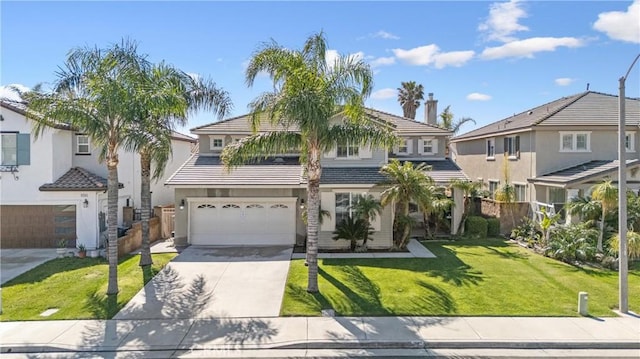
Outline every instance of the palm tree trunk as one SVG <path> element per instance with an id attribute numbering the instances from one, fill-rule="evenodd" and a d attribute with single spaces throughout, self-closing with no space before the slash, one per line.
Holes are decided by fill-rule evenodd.
<path id="1" fill-rule="evenodd" d="M 364 219 L 365 222 L 367 227 L 367 231 L 365 231 L 363 239 L 362 247 L 366 250 L 368 238 L 368 230 L 371 224 L 370 223 L 370 218 L 369 216 L 365 214 L 363 219 Z"/>
<path id="2" fill-rule="evenodd" d="M 411 227 L 411 223 L 407 222 L 404 227 L 403 232 L 399 246 L 400 249 L 404 249 L 406 246 L 407 240 L 410 235 Z M 409 215 L 409 203 L 410 202 L 406 201 L 403 204 L 403 215 L 406 219 Z"/>
<path id="3" fill-rule="evenodd" d="M 597 252 L 602 254 L 603 250 L 603 240 L 605 221 L 605 217 L 606 213 L 603 205 L 602 215 L 600 224 L 600 228 L 598 240 L 597 245 Z"/>
<path id="4" fill-rule="evenodd" d="M 460 222 L 458 228 L 456 232 L 457 235 L 462 235 L 464 232 L 464 227 L 469 210 L 468 211 L 468 206 L 467 197 L 465 193 L 463 203 L 463 211 Z"/>
<path id="5" fill-rule="evenodd" d="M 141 238 L 141 252 L 139 266 L 148 266 L 153 263 L 150 251 L 150 242 L 149 227 L 151 199 L 150 192 L 150 180 L 151 160 L 149 152 L 145 150 L 140 152 L 141 174 Z"/>
<path id="6" fill-rule="evenodd" d="M 307 169 L 308 183 L 307 187 L 308 195 L 308 213 L 307 236 L 308 239 L 306 251 L 306 255 L 308 267 L 308 281 L 307 292 L 314 293 L 319 292 L 318 283 L 318 260 L 317 262 L 318 246 L 319 218 L 320 210 L 320 201 L 319 186 L 321 173 L 320 156 L 320 151 L 316 148 L 310 148 Z"/>
<path id="7" fill-rule="evenodd" d="M 117 233 L 118 207 L 118 193 L 119 189 L 118 174 L 118 158 L 112 145 L 109 151 L 110 154 L 107 160 L 108 176 L 107 190 L 108 200 L 108 255 L 109 269 L 107 295 L 113 295 L 119 293 L 117 272 L 118 258 L 118 237 Z"/>

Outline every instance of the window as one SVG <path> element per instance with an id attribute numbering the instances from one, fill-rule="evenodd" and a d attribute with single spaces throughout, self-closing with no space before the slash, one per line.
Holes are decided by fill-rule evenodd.
<path id="1" fill-rule="evenodd" d="M 270 206 L 270 208 L 276 209 L 279 208 L 286 208 L 284 209 L 288 208 L 288 206 L 283 204 L 275 204 Z"/>
<path id="2" fill-rule="evenodd" d="M 219 138 L 211 137 L 211 142 L 210 147 L 212 150 L 215 149 L 222 149 L 224 145 L 224 140 L 221 138 Z"/>
<path id="3" fill-rule="evenodd" d="M 76 137 L 76 154 L 90 154 L 90 146 L 89 135 L 77 134 Z"/>
<path id="4" fill-rule="evenodd" d="M 564 204 L 566 200 L 566 197 L 565 190 L 561 188 L 549 187 L 548 192 L 548 202 L 552 204 Z"/>
<path id="5" fill-rule="evenodd" d="M 508 137 L 504 137 L 504 153 L 511 159 L 516 159 L 520 157 L 520 136 L 512 136 Z"/>
<path id="6" fill-rule="evenodd" d="M 625 147 L 627 152 L 635 152 L 635 133 L 633 132 L 627 132 L 625 136 Z"/>
<path id="7" fill-rule="evenodd" d="M 495 194 L 498 189 L 499 185 L 499 181 L 491 181 L 490 179 L 489 184 L 489 186 L 490 198 L 495 199 Z"/>
<path id="8" fill-rule="evenodd" d="M 560 152 L 590 152 L 590 132 L 560 132 Z"/>
<path id="9" fill-rule="evenodd" d="M 335 193 L 335 223 L 338 224 L 347 219 L 352 213 L 352 206 L 357 200 L 360 194 L 356 193 Z"/>
<path id="10" fill-rule="evenodd" d="M 423 141 L 423 153 L 434 153 L 434 145 L 433 140 L 429 139 Z"/>
<path id="11" fill-rule="evenodd" d="M 228 208 L 238 209 L 241 207 L 236 204 L 226 204 L 221 207 L 224 209 L 230 209 Z"/>
<path id="12" fill-rule="evenodd" d="M 406 139 L 401 139 L 401 141 L 398 147 L 397 152 L 399 154 L 407 154 L 409 151 L 408 146 L 408 142 L 410 142 Z"/>
<path id="13" fill-rule="evenodd" d="M 487 143 L 486 151 L 486 155 L 487 159 L 494 159 L 495 157 L 495 139 L 494 138 L 488 139 L 487 140 L 486 145 Z"/>
<path id="14" fill-rule="evenodd" d="M 339 158 L 351 158 L 358 157 L 359 155 L 359 147 L 348 141 L 345 143 L 338 143 L 337 148 L 336 156 Z"/>
<path id="15" fill-rule="evenodd" d="M 17 165 L 17 133 L 2 133 L 0 141 L 1 141 L 1 165 L 8 166 Z"/>
<path id="16" fill-rule="evenodd" d="M 514 184 L 515 197 L 515 201 L 518 202 L 526 202 L 526 185 L 518 184 Z"/>
<path id="17" fill-rule="evenodd" d="M 205 208 L 210 209 L 214 209 L 216 208 L 215 205 L 209 204 L 202 204 L 197 206 L 198 209 L 203 209 Z"/>
<path id="18" fill-rule="evenodd" d="M 260 209 L 265 207 L 259 204 L 250 204 L 245 207 L 247 208 L 258 208 Z"/>

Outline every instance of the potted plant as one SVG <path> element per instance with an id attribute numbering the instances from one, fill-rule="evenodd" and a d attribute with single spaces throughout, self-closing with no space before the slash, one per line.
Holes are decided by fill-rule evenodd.
<path id="1" fill-rule="evenodd" d="M 65 239 L 59 239 L 57 243 L 57 253 L 58 257 L 64 257 L 67 251 L 68 241 Z"/>
<path id="2" fill-rule="evenodd" d="M 86 248 L 84 244 L 81 244 L 77 246 L 78 250 L 78 257 L 81 258 L 85 258 L 86 256 L 87 251 Z"/>

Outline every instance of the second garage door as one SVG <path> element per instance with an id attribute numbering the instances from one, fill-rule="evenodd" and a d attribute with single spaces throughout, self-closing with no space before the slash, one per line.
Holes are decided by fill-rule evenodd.
<path id="1" fill-rule="evenodd" d="M 189 242 L 194 245 L 291 245 L 295 244 L 296 222 L 296 198 L 205 198 L 189 199 Z"/>

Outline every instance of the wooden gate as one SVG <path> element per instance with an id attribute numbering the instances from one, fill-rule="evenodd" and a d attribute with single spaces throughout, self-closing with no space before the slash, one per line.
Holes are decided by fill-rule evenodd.
<path id="1" fill-rule="evenodd" d="M 175 218 L 175 207 L 162 207 L 161 214 L 161 237 L 164 239 L 171 238 L 174 230 Z"/>

